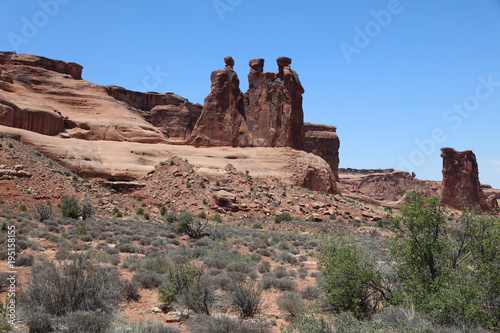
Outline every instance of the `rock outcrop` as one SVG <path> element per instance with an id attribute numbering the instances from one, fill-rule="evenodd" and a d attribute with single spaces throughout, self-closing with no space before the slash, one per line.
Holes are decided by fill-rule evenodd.
<path id="1" fill-rule="evenodd" d="M 290 69 L 291 58 L 279 57 L 277 63 L 279 67 L 277 73 L 263 72 L 264 59 L 253 59 L 249 61 L 250 72 L 248 76 L 249 88 L 245 95 L 245 114 L 247 127 L 250 134 L 249 145 L 265 147 L 289 147 L 304 150 L 305 146 L 302 101 L 303 88 L 296 72 Z"/>
<path id="2" fill-rule="evenodd" d="M 15 52 L 0 52 L 0 66 L 8 62 L 12 64 L 19 65 L 23 65 L 33 67 L 40 67 L 52 71 L 58 72 L 58 73 L 70 75 L 74 79 L 78 80 L 82 79 L 82 71 L 83 67 L 81 65 L 71 62 L 65 62 L 60 60 L 56 60 L 34 55 L 24 54 L 19 54 Z"/>
<path id="3" fill-rule="evenodd" d="M 441 156 L 443 160 L 442 200 L 441 201 L 443 205 L 451 206 L 456 209 L 461 209 L 464 207 L 478 207 L 482 210 L 487 211 L 491 211 L 493 207 L 490 207 L 482 190 L 479 180 L 479 176 L 478 167 L 475 155 L 472 151 L 468 150 L 459 152 L 452 148 L 441 148 Z"/>
<path id="4" fill-rule="evenodd" d="M 7 101 L 0 98 L 0 125 L 23 129 L 47 135 L 56 135 L 65 131 L 64 120 L 61 115 L 53 111 L 45 110 L 40 110 L 24 108 L 20 108 L 15 104 Z"/>
<path id="5" fill-rule="evenodd" d="M 188 144 L 199 146 L 241 146 L 240 142 L 245 142 L 248 135 L 248 131 L 246 127 L 243 104 L 243 95 L 239 88 L 239 79 L 236 73 L 233 69 L 234 61 L 231 57 L 226 57 L 225 60 L 226 65 L 224 69 L 213 71 L 211 75 L 211 92 L 205 99 L 201 115 L 187 141 Z"/>
<path id="6" fill-rule="evenodd" d="M 304 123 L 305 137 L 305 151 L 312 153 L 321 157 L 329 164 L 333 171 L 337 182 L 339 180 L 338 168 L 339 162 L 339 153 L 340 141 L 336 132 L 336 128 L 335 126 Z"/>
<path id="7" fill-rule="evenodd" d="M 296 72 L 290 69 L 291 59 L 284 57 L 277 58 L 278 68 L 277 73 L 263 72 L 264 59 L 253 59 L 249 61 L 250 71 L 249 78 L 249 90 L 243 95 L 239 88 L 239 78 L 233 69 L 234 61 L 231 57 L 225 57 L 226 65 L 224 69 L 212 72 L 211 78 L 212 84 L 210 93 L 205 99 L 202 113 L 192 132 L 187 143 L 199 146 L 268 147 L 290 147 L 303 150 L 305 146 L 302 101 L 303 88 Z"/>

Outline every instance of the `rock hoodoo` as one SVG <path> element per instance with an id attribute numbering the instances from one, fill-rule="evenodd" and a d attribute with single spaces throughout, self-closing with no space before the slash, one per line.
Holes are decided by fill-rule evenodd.
<path id="1" fill-rule="evenodd" d="M 478 170 L 478 166 L 475 155 L 472 151 L 468 150 L 459 152 L 452 148 L 441 148 L 441 156 L 443 159 L 443 168 L 442 197 L 441 203 L 460 210 L 464 207 L 474 207 L 479 206 L 482 210 L 489 211 L 492 209 L 487 202 L 479 181 Z"/>
<path id="2" fill-rule="evenodd" d="M 248 133 L 244 119 L 243 96 L 239 88 L 239 79 L 236 73 L 233 69 L 234 61 L 231 57 L 226 57 L 224 60 L 226 64 L 225 69 L 213 71 L 211 75 L 211 91 L 205 99 L 202 112 L 192 132 L 186 143 L 200 146 L 241 146 L 241 142 L 247 137 Z"/>
<path id="3" fill-rule="evenodd" d="M 249 61 L 250 71 L 248 76 L 249 84 L 249 90 L 243 95 L 239 88 L 239 79 L 233 69 L 234 61 L 230 56 L 224 59 L 226 64 L 224 69 L 213 71 L 211 77 L 212 85 L 210 94 L 206 97 L 201 115 L 191 135 L 188 139 L 188 143 L 196 145 L 207 146 L 272 147 L 290 147 L 303 150 L 305 146 L 302 101 L 303 89 L 297 74 L 290 67 L 291 59 L 284 57 L 277 58 L 278 68 L 277 73 L 263 72 L 264 64 L 264 59 L 257 58 Z"/>

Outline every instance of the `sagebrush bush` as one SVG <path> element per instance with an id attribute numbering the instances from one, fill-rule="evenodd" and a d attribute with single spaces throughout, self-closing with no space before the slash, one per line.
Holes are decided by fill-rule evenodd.
<path id="1" fill-rule="evenodd" d="M 282 311 L 291 319 L 295 318 L 301 315 L 304 311 L 304 303 L 300 292 L 290 291 L 285 292 L 277 298 L 276 303 L 280 309 Z"/>
<path id="2" fill-rule="evenodd" d="M 145 289 L 149 289 L 156 288 L 162 284 L 163 280 L 163 276 L 152 270 L 144 270 L 139 272 L 138 272 L 132 276 L 132 281 L 136 283 L 140 286 Z"/>
<path id="3" fill-rule="evenodd" d="M 180 291 L 176 297 L 176 303 L 198 314 L 205 314 L 209 316 L 218 304 L 218 297 L 215 291 L 215 286 L 212 278 L 204 274 L 200 274 L 194 278 L 190 282 L 187 287 Z"/>
<path id="4" fill-rule="evenodd" d="M 271 269 L 270 261 L 264 260 L 257 266 L 259 273 L 263 274 L 265 273 L 269 273 Z"/>
<path id="5" fill-rule="evenodd" d="M 262 292 L 262 288 L 254 283 L 242 284 L 244 283 L 239 283 L 232 292 L 231 297 L 231 303 L 238 312 L 241 319 L 249 318 L 253 317 L 261 312 L 262 308 L 263 301 L 261 296 Z"/>
<path id="6" fill-rule="evenodd" d="M 24 288 L 19 292 L 19 301 L 24 313 L 27 313 L 26 322 L 31 331 L 37 331 L 36 326 L 50 327 L 55 323 L 54 319 L 66 316 L 73 312 L 84 311 L 100 311 L 111 318 L 115 309 L 121 298 L 121 288 L 122 284 L 117 270 L 101 267 L 91 263 L 81 256 L 77 256 L 74 260 L 57 266 L 52 263 L 44 262 L 34 265 L 31 269 L 31 274 Z"/>

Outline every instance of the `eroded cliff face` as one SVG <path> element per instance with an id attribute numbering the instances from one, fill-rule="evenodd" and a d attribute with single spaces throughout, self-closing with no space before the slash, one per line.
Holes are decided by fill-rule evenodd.
<path id="1" fill-rule="evenodd" d="M 479 180 L 479 176 L 478 167 L 475 155 L 472 151 L 468 150 L 459 152 L 452 148 L 441 148 L 441 156 L 443 159 L 442 204 L 450 206 L 456 209 L 461 209 L 464 207 L 479 207 L 481 210 L 490 211 L 494 208 L 490 207 L 482 190 Z"/>
<path id="2" fill-rule="evenodd" d="M 81 175 L 113 179 L 144 178 L 156 165 L 174 155 L 181 156 L 200 168 L 201 173 L 217 176 L 229 162 L 241 172 L 249 170 L 254 178 L 278 180 L 284 184 L 301 185 L 320 192 L 336 192 L 336 185 L 332 170 L 322 158 L 290 147 L 301 147 L 303 124 L 301 106 L 302 87 L 285 59 L 277 73 L 270 73 L 274 80 L 259 89 L 263 91 L 269 88 L 276 103 L 251 112 L 250 119 L 256 119 L 266 112 L 274 113 L 267 119 L 274 118 L 274 133 L 265 137 L 263 147 L 256 147 L 247 124 L 248 117 L 245 113 L 245 95 L 239 91 L 239 80 L 232 67 L 234 63 L 231 58 L 226 58 L 226 68 L 214 72 L 212 79 L 213 94 L 207 97 L 205 114 L 202 118 L 202 108 L 173 93 L 134 92 L 117 86 L 101 86 L 81 79 L 81 65 L 29 55 L 0 51 L 0 132 L 15 137 Z M 186 145 L 187 138 L 197 138 L 192 143 L 205 142 L 209 144 L 202 149 Z M 256 138 L 263 137 L 265 132 L 256 131 Z M 298 110 L 299 117 L 291 117 Z"/>
<path id="3" fill-rule="evenodd" d="M 338 135 L 337 135 L 335 126 L 315 124 L 308 123 L 304 123 L 305 137 L 305 151 L 312 153 L 321 157 L 329 164 L 333 171 L 337 182 L 339 181 L 338 167 L 339 165 L 339 153 L 340 141 Z"/>
<path id="4" fill-rule="evenodd" d="M 202 108 L 200 105 L 194 104 L 172 92 L 168 92 L 163 94 L 152 92 L 141 92 L 131 91 L 118 86 L 106 86 L 105 88 L 108 94 L 116 100 L 124 102 L 137 110 L 145 120 L 160 130 L 168 138 L 168 142 L 181 144 L 186 142 L 186 140 L 191 133 L 197 121 L 201 114 Z"/>

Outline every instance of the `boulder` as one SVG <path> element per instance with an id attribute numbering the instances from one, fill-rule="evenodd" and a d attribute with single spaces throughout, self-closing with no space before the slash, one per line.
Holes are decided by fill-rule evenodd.
<path id="1" fill-rule="evenodd" d="M 472 151 L 468 150 L 459 152 L 452 148 L 441 148 L 441 156 L 443 159 L 443 166 L 442 197 L 441 204 L 450 206 L 456 209 L 461 209 L 464 207 L 478 207 L 482 210 L 486 211 L 490 211 L 491 209 L 487 202 L 479 181 L 478 167 L 475 155 Z"/>
<path id="2" fill-rule="evenodd" d="M 236 201 L 236 195 L 233 194 L 225 190 L 221 190 L 217 192 L 216 192 L 214 196 L 215 201 L 218 206 L 221 207 L 233 207 L 233 205 Z"/>

